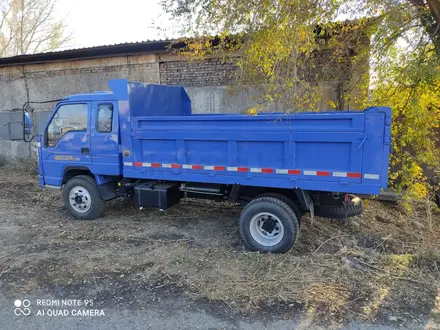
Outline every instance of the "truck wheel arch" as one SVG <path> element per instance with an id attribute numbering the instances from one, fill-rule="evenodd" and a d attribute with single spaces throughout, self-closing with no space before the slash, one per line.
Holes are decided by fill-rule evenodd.
<path id="1" fill-rule="evenodd" d="M 85 166 L 71 165 L 66 165 L 63 170 L 62 183 L 63 185 L 67 183 L 70 179 L 76 176 L 83 175 L 87 175 L 93 177 L 94 177 L 93 173 L 91 172 L 89 168 Z"/>
<path id="2" fill-rule="evenodd" d="M 101 195 L 104 200 L 108 200 L 113 199 L 117 197 L 117 187 L 115 181 L 110 181 L 103 184 L 98 184 L 95 176 L 88 167 L 84 166 L 69 165 L 64 168 L 63 172 L 62 185 L 65 185 L 68 181 L 77 176 L 88 176 L 92 178 L 97 184 L 97 186 Z"/>
<path id="3" fill-rule="evenodd" d="M 290 207 L 297 217 L 299 223 L 301 222 L 301 218 L 305 213 L 298 201 L 299 200 L 293 199 L 283 194 L 278 193 L 274 192 L 267 192 L 257 196 L 257 198 L 268 197 L 274 198 L 282 201 Z"/>

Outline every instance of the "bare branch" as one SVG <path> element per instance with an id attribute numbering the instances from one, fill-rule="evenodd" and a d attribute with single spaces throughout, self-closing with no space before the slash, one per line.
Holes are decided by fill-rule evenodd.
<path id="1" fill-rule="evenodd" d="M 42 50 L 53 50 L 63 46 L 70 41 L 70 36 L 65 35 L 66 26 L 63 23 L 62 19 L 58 19 L 55 14 L 57 0 L 0 0 L 4 4 L 0 11 L 0 56 L 11 56 L 38 52 Z"/>
<path id="2" fill-rule="evenodd" d="M 28 41 L 27 46 L 24 52 L 28 52 L 30 47 L 34 42 L 34 37 L 37 32 L 39 27 L 47 22 L 53 14 L 54 4 L 52 4 L 52 5 L 47 11 L 46 15 L 43 17 L 45 10 L 44 8 L 42 9 L 35 20 L 35 22 L 31 28 L 30 27 L 29 31 L 24 39 Z"/>
<path id="3" fill-rule="evenodd" d="M 1 32 L 3 27 L 10 12 L 11 12 L 12 8 L 11 6 L 7 6 L 5 10 L 4 8 L 2 11 L 2 16 L 0 22 L 0 32 Z"/>

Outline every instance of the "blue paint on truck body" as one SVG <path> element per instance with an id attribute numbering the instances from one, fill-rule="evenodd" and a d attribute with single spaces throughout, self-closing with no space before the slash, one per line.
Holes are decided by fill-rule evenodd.
<path id="1" fill-rule="evenodd" d="M 381 189 L 387 187 L 391 135 L 391 109 L 387 107 L 374 107 L 359 111 L 284 114 L 260 114 L 256 116 L 238 114 L 204 115 L 191 114 L 191 102 L 183 87 L 155 85 L 131 82 L 122 79 L 109 81 L 110 92 L 103 92 L 70 96 L 59 103 L 46 126 L 45 134 L 39 138 L 40 143 L 39 156 L 41 185 L 62 186 L 65 172 L 71 169 L 87 169 L 101 180 L 102 177 L 118 177 L 186 182 L 198 182 L 280 188 L 300 188 L 306 190 L 371 194 L 379 194 Z M 47 127 L 60 107 L 69 104 L 81 104 L 83 111 L 87 107 L 87 125 L 84 129 L 65 132 L 54 147 L 47 144 Z M 103 133 L 98 130 L 98 112 L 104 103 L 112 108 L 111 130 Z"/>

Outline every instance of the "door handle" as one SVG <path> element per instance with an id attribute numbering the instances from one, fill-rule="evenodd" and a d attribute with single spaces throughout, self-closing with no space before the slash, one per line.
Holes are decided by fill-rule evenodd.
<path id="1" fill-rule="evenodd" d="M 89 148 L 81 148 L 81 153 L 84 154 L 89 154 L 90 152 Z"/>

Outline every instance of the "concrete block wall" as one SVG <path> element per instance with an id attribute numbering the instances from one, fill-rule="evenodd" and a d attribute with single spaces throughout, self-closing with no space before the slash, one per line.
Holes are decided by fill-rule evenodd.
<path id="1" fill-rule="evenodd" d="M 107 81 L 110 79 L 121 78 L 152 83 L 160 83 L 159 66 L 155 55 L 148 54 L 144 55 L 135 54 L 115 57 L 77 60 L 4 67 L 0 67 L 0 154 L 10 158 L 24 158 L 29 157 L 33 154 L 28 143 L 20 141 L 9 141 L 19 139 L 22 135 L 22 125 L 11 122 L 16 120 L 17 115 L 21 118 L 21 113 L 12 110 L 21 109 L 25 102 L 30 101 L 38 102 L 59 99 L 72 94 L 85 93 L 102 90 L 108 90 Z M 35 132 L 40 134 L 56 102 L 43 104 L 32 104 L 33 112 L 32 117 Z"/>
<path id="2" fill-rule="evenodd" d="M 22 112 L 17 110 L 18 111 L 4 112 L 0 112 L 0 139 L 15 140 L 21 140 L 23 136 L 22 126 L 23 116 Z"/>
<path id="3" fill-rule="evenodd" d="M 21 108 L 27 100 L 27 90 L 26 83 L 23 72 L 22 67 L 13 66 L 15 67 L 8 67 L 0 68 L 0 111 L 10 111 L 14 109 Z"/>
<path id="4" fill-rule="evenodd" d="M 17 141 L 3 140 L 0 139 L 0 156 L 4 157 L 9 160 L 15 160 L 25 158 L 35 157 L 35 155 L 32 151 L 33 147 L 31 144 L 21 141 Z"/>
<path id="5" fill-rule="evenodd" d="M 15 108 L 21 108 L 26 101 L 44 101 L 58 99 L 73 94 L 97 91 L 108 90 L 107 80 L 118 78 L 127 78 L 131 80 L 152 83 L 160 83 L 159 66 L 155 55 L 129 55 L 114 57 L 55 62 L 40 64 L 33 64 L 21 66 L 0 67 L 0 111 L 10 111 Z M 53 109 L 53 103 L 44 105 L 33 105 L 35 111 Z"/>

